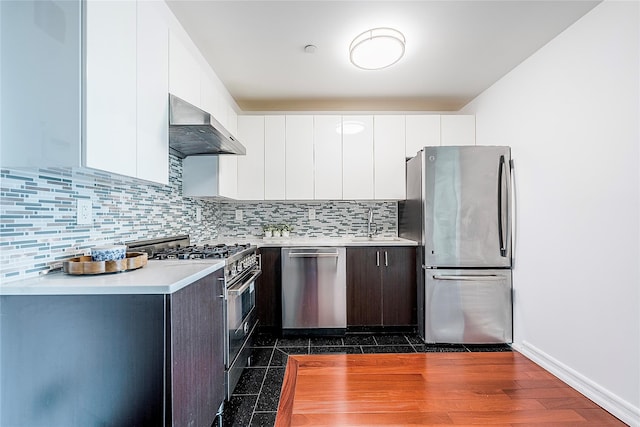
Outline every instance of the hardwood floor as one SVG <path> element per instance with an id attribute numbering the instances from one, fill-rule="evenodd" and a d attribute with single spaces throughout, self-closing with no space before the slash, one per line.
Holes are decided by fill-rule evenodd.
<path id="1" fill-rule="evenodd" d="M 515 351 L 499 353 L 457 353 L 289 356 L 275 426 L 336 426 L 475 425 L 510 426 L 625 426 L 622 422 L 540 367 Z"/>

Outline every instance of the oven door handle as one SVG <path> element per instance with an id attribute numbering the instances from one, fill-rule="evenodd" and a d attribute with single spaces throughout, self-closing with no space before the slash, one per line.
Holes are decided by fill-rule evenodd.
<path id="1" fill-rule="evenodd" d="M 246 291 L 246 290 L 255 280 L 255 279 L 261 275 L 261 270 L 257 270 L 259 271 L 254 272 L 251 276 L 240 284 L 239 285 L 235 285 L 232 287 L 228 288 L 227 293 L 232 294 L 239 295 Z"/>

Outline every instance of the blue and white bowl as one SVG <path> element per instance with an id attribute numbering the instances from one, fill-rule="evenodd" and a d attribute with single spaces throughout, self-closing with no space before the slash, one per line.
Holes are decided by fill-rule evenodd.
<path id="1" fill-rule="evenodd" d="M 111 245 L 109 246 L 93 247 L 91 250 L 91 256 L 93 261 L 115 261 L 124 259 L 126 255 L 126 245 Z"/>

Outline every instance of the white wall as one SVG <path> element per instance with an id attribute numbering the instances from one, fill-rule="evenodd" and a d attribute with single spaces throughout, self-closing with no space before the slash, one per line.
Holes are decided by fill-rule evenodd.
<path id="1" fill-rule="evenodd" d="M 640 425 L 640 158 L 639 149 L 640 9 L 637 1 L 605 1 L 466 106 L 461 112 L 476 114 L 477 145 L 510 145 L 515 159 L 518 202 L 518 225 L 514 287 L 515 347 L 553 372 L 631 425 Z"/>

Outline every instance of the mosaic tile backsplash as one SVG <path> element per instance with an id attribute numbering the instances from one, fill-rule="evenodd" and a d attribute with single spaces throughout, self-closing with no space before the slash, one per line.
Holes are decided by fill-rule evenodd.
<path id="1" fill-rule="evenodd" d="M 292 236 L 311 237 L 338 237 L 350 235 L 366 235 L 368 209 L 372 207 L 379 236 L 397 236 L 397 204 L 393 202 L 355 202 L 349 201 L 315 202 L 241 202 L 206 200 L 182 197 L 182 160 L 171 155 L 169 186 L 154 184 L 107 173 L 84 169 L 50 168 L 25 170 L 1 168 L 0 174 L 0 280 L 4 283 L 36 276 L 54 262 L 89 253 L 91 246 L 162 237 L 179 234 L 189 234 L 193 243 L 222 239 L 257 237 L 262 235 L 262 226 L 268 224 L 289 224 L 293 226 Z M 93 222 L 89 225 L 76 225 L 76 203 L 78 199 L 91 199 Z M 308 220 L 309 208 L 315 209 L 316 220 Z M 201 209 L 202 221 L 196 223 L 196 209 Z M 235 220 L 237 210 L 242 210 L 242 220 Z"/>
<path id="2" fill-rule="evenodd" d="M 369 210 L 372 207 L 374 215 L 373 220 L 377 236 L 392 237 L 397 235 L 397 202 L 324 201 L 314 202 L 225 202 L 220 204 L 217 218 L 218 222 L 217 226 L 220 236 L 241 238 L 246 237 L 258 237 L 263 235 L 263 226 L 287 224 L 293 226 L 291 237 L 333 237 L 366 236 Z M 315 220 L 309 220 L 309 209 L 315 209 Z M 242 220 L 236 220 L 236 210 L 242 211 Z"/>

